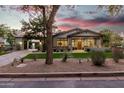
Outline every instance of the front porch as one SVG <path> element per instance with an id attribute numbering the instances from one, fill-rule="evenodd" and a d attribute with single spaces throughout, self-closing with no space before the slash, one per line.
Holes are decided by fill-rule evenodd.
<path id="1" fill-rule="evenodd" d="M 102 46 L 102 35 L 99 33 L 89 30 L 85 29 L 87 30 L 79 29 L 81 28 L 77 28 L 67 31 L 59 33 L 55 35 L 54 34 L 53 42 L 53 46 L 56 47 L 64 47 L 69 49 L 70 50 L 85 50 L 87 48 L 101 48 Z"/>
<path id="2" fill-rule="evenodd" d="M 71 50 L 85 50 L 85 48 L 101 48 L 102 47 L 101 40 L 100 38 L 86 37 L 72 37 L 70 38 L 64 39 L 60 38 L 62 39 L 57 39 L 57 45 L 55 46 L 60 47 L 65 47 Z"/>
<path id="3" fill-rule="evenodd" d="M 42 50 L 42 46 L 43 42 L 39 40 L 33 39 L 29 40 L 28 39 L 26 43 L 27 43 L 26 47 L 27 45 L 26 49 L 33 51 L 35 51 Z"/>

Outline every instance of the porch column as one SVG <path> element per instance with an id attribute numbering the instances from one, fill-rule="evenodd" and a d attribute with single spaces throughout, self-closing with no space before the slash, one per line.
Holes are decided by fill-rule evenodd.
<path id="1" fill-rule="evenodd" d="M 70 38 L 68 38 L 68 46 L 69 50 L 73 51 L 72 50 L 72 39 Z"/>
<path id="2" fill-rule="evenodd" d="M 35 43 L 33 41 L 32 45 L 32 49 L 35 49 Z"/>
<path id="3" fill-rule="evenodd" d="M 41 41 L 39 42 L 40 50 L 41 52 L 42 48 L 43 45 Z"/>
<path id="4" fill-rule="evenodd" d="M 24 50 L 24 40 L 22 40 L 22 50 Z"/>
<path id="5" fill-rule="evenodd" d="M 102 38 L 99 39 L 99 44 L 101 45 L 99 45 L 101 49 L 102 45 Z"/>
<path id="6" fill-rule="evenodd" d="M 19 39 L 18 43 L 19 41 L 20 50 L 23 50 L 24 48 L 24 40 L 23 39 Z"/>
<path id="7" fill-rule="evenodd" d="M 96 39 L 96 45 L 98 49 L 99 47 L 99 39 Z"/>
<path id="8" fill-rule="evenodd" d="M 27 40 L 27 49 L 29 49 L 29 40 Z"/>
<path id="9" fill-rule="evenodd" d="M 102 44 L 101 39 L 102 38 L 100 38 L 96 40 L 96 44 L 98 48 L 101 48 L 101 42 Z"/>

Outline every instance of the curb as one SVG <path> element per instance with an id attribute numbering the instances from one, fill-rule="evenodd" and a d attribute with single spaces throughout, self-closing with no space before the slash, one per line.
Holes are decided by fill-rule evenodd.
<path id="1" fill-rule="evenodd" d="M 0 78 L 40 78 L 55 77 L 105 77 L 120 76 L 124 76 L 124 72 L 120 72 L 116 71 L 117 72 L 60 72 L 56 73 L 58 72 L 54 73 L 0 73 Z"/>

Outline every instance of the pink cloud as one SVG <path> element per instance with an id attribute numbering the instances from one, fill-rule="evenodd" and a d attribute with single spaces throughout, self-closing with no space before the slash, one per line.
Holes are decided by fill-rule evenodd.
<path id="1" fill-rule="evenodd" d="M 86 29 L 95 28 L 96 26 L 105 25 L 109 26 L 120 25 L 124 25 L 124 22 L 119 22 L 109 21 L 111 20 L 103 22 L 102 21 L 92 20 L 87 20 L 81 19 L 71 18 L 57 19 L 56 17 L 56 21 L 58 22 L 62 22 L 75 25 L 81 28 Z M 61 30 L 67 30 L 72 28 L 74 28 L 69 26 L 63 25 L 65 26 L 59 26 L 58 28 Z"/>
<path id="2" fill-rule="evenodd" d="M 100 23 L 88 20 L 84 20 L 80 19 L 82 20 L 78 19 L 71 18 L 68 18 L 64 19 L 57 19 L 56 21 L 60 22 L 64 22 L 70 24 L 76 25 L 81 28 L 90 28 L 95 26 L 100 25 Z M 67 26 L 66 27 L 67 29 Z"/>
<path id="3" fill-rule="evenodd" d="M 115 22 L 109 21 L 111 22 L 107 22 L 104 24 L 112 26 L 116 25 L 120 25 L 118 26 L 123 25 L 124 25 L 124 23 L 122 22 Z"/>
<path id="4" fill-rule="evenodd" d="M 74 27 L 62 26 L 58 26 L 58 30 L 66 31 L 72 29 Z"/>

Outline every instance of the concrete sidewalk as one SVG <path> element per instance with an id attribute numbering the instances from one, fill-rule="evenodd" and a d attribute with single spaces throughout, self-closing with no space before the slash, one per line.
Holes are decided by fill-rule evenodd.
<path id="1" fill-rule="evenodd" d="M 0 67 L 3 66 L 4 66 L 13 62 L 13 59 L 16 58 L 23 57 L 29 54 L 30 52 L 31 54 L 31 52 L 27 50 L 22 50 L 24 51 L 17 51 L 7 54 L 0 56 Z"/>

